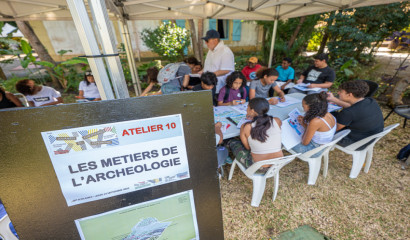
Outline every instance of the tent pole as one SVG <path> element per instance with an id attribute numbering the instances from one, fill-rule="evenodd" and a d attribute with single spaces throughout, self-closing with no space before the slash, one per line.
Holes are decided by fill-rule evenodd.
<path id="1" fill-rule="evenodd" d="M 128 25 L 126 20 L 122 21 L 119 21 L 120 29 L 122 34 L 122 38 L 124 45 L 126 53 L 132 79 L 133 86 L 136 94 L 137 97 L 141 94 L 141 90 L 140 83 L 138 76 L 138 72 L 136 66 L 131 44 Z"/>
<path id="2" fill-rule="evenodd" d="M 279 17 L 279 10 L 280 6 L 276 6 L 276 14 L 274 24 L 272 36 L 270 52 L 269 58 L 269 62 L 268 67 L 270 68 L 272 65 L 272 61 L 274 50 L 275 41 L 276 37 L 278 21 Z"/>
<path id="3" fill-rule="evenodd" d="M 84 50 L 85 54 L 89 56 L 101 54 L 99 49 L 98 44 L 91 25 L 84 2 L 85 1 L 79 0 L 67 0 L 67 4 L 71 13 L 77 31 Z M 101 97 L 104 100 L 110 100 L 115 99 L 108 76 L 105 69 L 104 63 L 102 58 L 87 58 L 91 69 L 98 89 Z"/>
<path id="4" fill-rule="evenodd" d="M 117 99 L 129 98 L 129 94 L 128 89 L 123 72 L 122 66 L 118 55 L 118 51 L 115 44 L 115 38 L 112 27 L 111 22 L 108 16 L 107 9 L 105 1 L 95 0 L 89 0 L 88 2 L 93 18 L 96 32 L 98 33 L 101 38 L 101 44 L 104 54 L 107 55 L 114 54 L 114 56 L 105 57 L 105 59 L 110 76 Z"/>

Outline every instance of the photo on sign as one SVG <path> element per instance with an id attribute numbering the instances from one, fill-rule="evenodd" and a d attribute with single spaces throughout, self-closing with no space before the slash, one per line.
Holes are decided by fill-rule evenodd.
<path id="1" fill-rule="evenodd" d="M 161 239 L 174 240 L 186 240 L 199 239 L 197 220 L 193 196 L 193 191 L 189 190 L 184 192 L 118 209 L 104 213 L 75 220 L 76 225 L 82 240 L 103 239 L 112 240 Z"/>

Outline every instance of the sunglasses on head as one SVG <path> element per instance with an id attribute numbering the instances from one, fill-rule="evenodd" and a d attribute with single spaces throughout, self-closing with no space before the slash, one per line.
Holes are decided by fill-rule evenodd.
<path id="1" fill-rule="evenodd" d="M 88 76 L 92 76 L 92 72 L 86 72 L 85 75 Z"/>

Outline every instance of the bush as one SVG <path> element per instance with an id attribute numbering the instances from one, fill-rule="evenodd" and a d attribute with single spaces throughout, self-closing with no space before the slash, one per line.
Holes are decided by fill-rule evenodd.
<path id="1" fill-rule="evenodd" d="M 154 29 L 144 29 L 142 32 L 141 37 L 146 46 L 156 53 L 168 60 L 174 62 L 182 60 L 184 57 L 183 50 L 190 45 L 190 36 L 189 31 L 184 28 L 179 28 L 176 24 L 168 22 L 169 23 L 165 23 Z"/>

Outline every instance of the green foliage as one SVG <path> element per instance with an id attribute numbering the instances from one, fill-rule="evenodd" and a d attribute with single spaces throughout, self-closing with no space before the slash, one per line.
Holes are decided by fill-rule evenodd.
<path id="1" fill-rule="evenodd" d="M 364 51 L 367 49 L 371 49 L 384 39 L 396 31 L 408 26 L 410 24 L 410 20 L 408 11 L 410 4 L 405 2 L 386 5 L 373 6 L 354 9 L 347 9 L 332 14 L 325 20 L 328 24 L 328 30 L 330 34 L 330 39 L 327 45 L 329 50 L 331 59 L 336 59 L 343 58 L 342 62 L 346 62 L 350 59 L 353 58 L 362 63 L 366 63 L 372 60 L 372 50 L 369 54 Z"/>
<path id="2" fill-rule="evenodd" d="M 279 64 L 284 57 L 289 57 L 295 59 L 302 52 L 307 48 L 308 41 L 315 32 L 315 26 L 320 18 L 320 15 L 306 16 L 306 20 L 302 23 L 301 27 L 294 44 L 293 44 L 289 50 L 288 45 L 289 41 L 300 23 L 300 18 L 294 18 L 286 20 L 279 20 L 275 43 L 273 64 Z M 257 21 L 257 24 L 263 26 L 265 35 L 265 43 L 262 47 L 263 62 L 269 62 L 269 57 L 274 21 Z"/>
<path id="3" fill-rule="evenodd" d="M 317 28 L 315 32 L 313 33 L 311 38 L 310 39 L 307 47 L 306 50 L 311 51 L 318 51 L 320 47 L 320 44 L 323 38 L 323 33 L 322 29 L 324 28 Z"/>
<path id="4" fill-rule="evenodd" d="M 141 37 L 146 46 L 156 53 L 168 60 L 174 62 L 182 60 L 184 56 L 183 53 L 184 48 L 190 46 L 190 35 L 188 29 L 178 27 L 176 24 L 170 23 L 168 22 L 161 25 L 154 29 L 144 29 L 142 32 Z"/>

